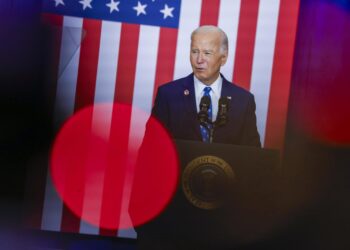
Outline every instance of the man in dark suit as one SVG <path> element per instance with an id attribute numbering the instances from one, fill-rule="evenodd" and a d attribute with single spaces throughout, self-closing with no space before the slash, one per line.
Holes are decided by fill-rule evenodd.
<path id="1" fill-rule="evenodd" d="M 211 100 L 211 105 L 209 108 L 209 119 L 215 122 L 218 112 L 218 100 L 222 97 L 226 97 L 229 103 L 229 109 L 227 115 L 228 119 L 226 125 L 215 128 L 212 142 L 254 146 L 260 147 L 261 145 L 256 123 L 255 106 L 254 96 L 247 91 L 226 80 L 222 74 L 220 74 L 220 69 L 226 62 L 228 54 L 228 42 L 226 34 L 220 29 L 214 26 L 202 26 L 193 31 L 191 38 L 190 60 L 192 65 L 193 73 L 185 77 L 166 84 L 158 88 L 155 104 L 152 111 L 153 116 L 159 119 L 175 139 L 207 141 L 205 131 L 198 121 L 197 116 L 200 109 L 200 101 L 203 95 L 209 96 Z"/>

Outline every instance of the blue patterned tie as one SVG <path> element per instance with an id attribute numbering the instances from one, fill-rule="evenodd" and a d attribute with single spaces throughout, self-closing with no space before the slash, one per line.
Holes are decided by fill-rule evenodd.
<path id="1" fill-rule="evenodd" d="M 203 142 L 208 142 L 210 141 L 209 136 L 209 132 L 204 126 L 200 126 L 201 133 Z M 208 96 L 210 99 L 211 100 L 210 94 L 209 94 L 211 90 L 211 87 L 205 87 L 203 96 Z M 210 122 L 212 119 L 212 104 L 210 101 L 210 105 L 208 111 L 208 118 Z M 212 125 L 209 125 L 208 123 L 208 128 L 211 129 Z"/>

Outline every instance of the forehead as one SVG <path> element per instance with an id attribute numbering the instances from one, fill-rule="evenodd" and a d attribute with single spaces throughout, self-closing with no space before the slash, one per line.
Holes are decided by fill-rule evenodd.
<path id="1" fill-rule="evenodd" d="M 217 32 L 198 32 L 194 34 L 193 35 L 191 41 L 191 46 L 198 46 L 211 47 L 215 47 L 220 46 L 221 40 L 220 34 Z"/>

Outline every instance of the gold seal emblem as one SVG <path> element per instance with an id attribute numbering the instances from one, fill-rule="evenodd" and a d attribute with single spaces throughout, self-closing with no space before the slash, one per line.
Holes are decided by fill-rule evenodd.
<path id="1" fill-rule="evenodd" d="M 209 155 L 205 155 L 196 158 L 189 162 L 184 171 L 182 177 L 182 186 L 184 194 L 190 203 L 199 208 L 204 209 L 214 209 L 220 207 L 223 203 L 225 197 L 229 192 L 228 190 L 234 181 L 235 175 L 231 166 L 224 160 L 218 157 Z"/>

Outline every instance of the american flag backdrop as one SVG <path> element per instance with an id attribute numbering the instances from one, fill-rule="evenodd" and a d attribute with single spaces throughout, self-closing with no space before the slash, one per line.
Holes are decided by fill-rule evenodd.
<path id="1" fill-rule="evenodd" d="M 300 0 L 138 0 L 43 0 L 43 20 L 60 30 L 57 49 L 57 56 L 55 114 L 55 125 L 58 129 L 66 119 L 85 106 L 102 102 L 121 102 L 131 104 L 150 113 L 157 87 L 164 83 L 188 75 L 191 71 L 189 59 L 190 33 L 199 26 L 208 24 L 220 26 L 227 34 L 229 39 L 229 56 L 226 64 L 221 71 L 226 78 L 251 91 L 255 96 L 258 128 L 263 146 L 270 148 L 282 149 L 283 145 L 292 69 L 294 48 Z M 88 224 L 71 214 L 55 192 L 48 173 L 45 192 L 37 224 L 43 230 L 75 232 L 90 234 L 115 235 L 121 237 L 135 237 L 133 230 L 106 231 Z"/>

